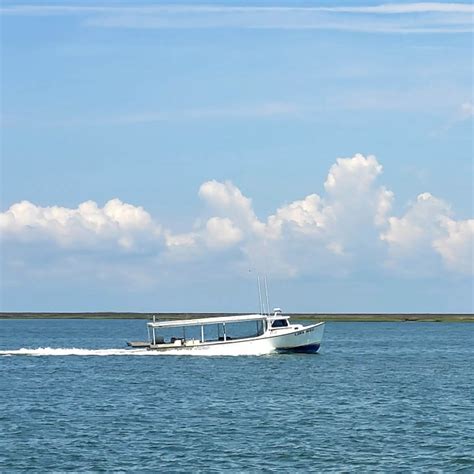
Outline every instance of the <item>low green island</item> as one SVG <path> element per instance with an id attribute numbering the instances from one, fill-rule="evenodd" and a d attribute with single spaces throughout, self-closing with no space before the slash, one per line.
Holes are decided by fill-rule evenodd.
<path id="1" fill-rule="evenodd" d="M 474 314 L 470 313 L 460 314 L 454 314 L 440 313 L 436 314 L 426 313 L 330 313 L 326 314 L 320 313 L 287 313 L 295 320 L 321 321 L 342 322 L 474 322 Z M 0 312 L 0 319 L 101 319 L 139 319 L 150 320 L 154 314 L 159 319 L 166 320 L 189 319 L 197 318 L 231 316 L 245 313 L 142 313 L 120 312 L 82 312 L 78 313 L 40 312 Z"/>

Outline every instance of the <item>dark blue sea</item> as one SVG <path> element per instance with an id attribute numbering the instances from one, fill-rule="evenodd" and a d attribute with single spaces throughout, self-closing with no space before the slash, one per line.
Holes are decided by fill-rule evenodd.
<path id="1" fill-rule="evenodd" d="M 474 472 L 474 323 L 328 323 L 320 354 L 280 354 L 257 356 L 136 356 L 124 351 L 125 341 L 145 338 L 145 320 L 1 320 L 0 325 L 0 472 L 7 472 L 301 472 Z"/>

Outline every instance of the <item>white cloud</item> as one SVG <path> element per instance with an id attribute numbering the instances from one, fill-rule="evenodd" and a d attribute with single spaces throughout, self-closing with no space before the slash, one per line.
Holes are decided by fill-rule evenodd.
<path id="1" fill-rule="evenodd" d="M 351 158 L 338 158 L 336 162 L 330 169 L 324 185 L 327 195 L 324 199 L 316 194 L 312 194 L 301 200 L 296 201 L 277 210 L 277 213 L 269 218 L 268 223 L 270 234 L 280 233 L 283 226 L 291 227 L 294 232 L 310 235 L 324 235 L 327 240 L 334 238 L 338 241 L 338 248 L 340 248 L 340 241 L 355 237 L 350 235 L 350 229 L 360 227 L 363 222 L 369 221 L 370 225 L 383 225 L 386 213 L 390 210 L 393 194 L 380 186 L 376 186 L 375 181 L 382 171 L 382 167 L 374 156 L 363 157 L 360 153 Z"/>
<path id="2" fill-rule="evenodd" d="M 276 213 L 268 218 L 267 229 L 267 233 L 270 238 L 277 238 L 281 237 L 284 226 L 289 227 L 296 233 L 315 235 L 315 234 L 323 232 L 327 225 L 327 218 L 325 215 L 321 198 L 316 194 L 312 194 L 301 200 L 296 201 L 278 209 Z"/>
<path id="3" fill-rule="evenodd" d="M 381 234 L 381 239 L 385 241 L 396 251 L 402 253 L 411 254 L 419 249 L 420 246 L 430 245 L 433 239 L 439 236 L 441 228 L 440 224 L 443 219 L 450 214 L 450 207 L 443 201 L 436 198 L 429 193 L 422 193 L 417 198 L 416 202 L 411 205 L 403 217 L 390 217 L 388 220 L 389 226 L 386 232 Z"/>
<path id="4" fill-rule="evenodd" d="M 432 133 L 433 136 L 440 136 L 446 133 L 450 130 L 454 128 L 467 121 L 471 120 L 474 116 L 474 106 L 473 102 L 468 100 L 469 101 L 462 102 L 461 105 L 457 105 L 456 109 L 450 118 L 444 126 L 438 130 L 434 130 Z"/>
<path id="5" fill-rule="evenodd" d="M 442 256 L 443 261 L 447 268 L 455 272 L 469 274 L 474 274 L 474 264 L 473 260 L 474 250 L 474 219 L 459 221 L 455 221 L 448 218 L 443 218 L 440 223 L 441 227 L 447 232 L 433 241 L 433 248 Z"/>
<path id="6" fill-rule="evenodd" d="M 259 119 L 289 117 L 295 117 L 300 116 L 304 109 L 297 104 L 280 102 L 268 102 L 246 105 L 233 105 L 218 107 L 194 108 L 190 108 L 179 110 L 169 110 L 145 112 L 112 117 L 96 120 L 96 123 L 100 125 L 121 124 L 133 124 L 176 121 L 183 121 L 209 119 L 239 119 L 252 118 Z"/>
<path id="7" fill-rule="evenodd" d="M 152 6 L 140 5 L 98 5 L 94 6 L 78 5 L 69 6 L 65 5 L 16 5 L 4 6 L 0 8 L 1 14 L 25 16 L 42 15 L 63 15 L 97 13 L 142 14 L 165 13 L 176 13 L 180 14 L 191 13 L 232 13 L 247 12 L 282 13 L 303 12 L 307 13 L 316 12 L 332 12 L 388 14 L 433 13 L 474 13 L 474 6 L 468 3 L 444 2 L 416 2 L 414 3 L 394 3 L 371 6 L 255 6 L 248 5 L 238 6 L 212 5 L 205 4 L 199 5 L 156 5 Z"/>
<path id="8" fill-rule="evenodd" d="M 231 182 L 207 181 L 200 186 L 198 195 L 207 205 L 207 217 L 197 222 L 189 232 L 177 233 L 163 227 L 142 208 L 113 199 L 100 208 L 94 201 L 84 202 L 74 209 L 55 206 L 43 207 L 24 201 L 14 204 L 0 215 L 1 236 L 13 245 L 17 242 L 42 245 L 45 241 L 56 244 L 67 254 L 69 249 L 98 250 L 94 255 L 99 259 L 101 251 L 118 252 L 117 259 L 122 255 L 140 257 L 140 251 L 147 253 L 147 261 L 142 264 L 152 272 L 173 271 L 174 264 L 190 265 L 218 260 L 220 269 L 245 272 L 250 268 L 273 275 L 288 277 L 304 274 L 347 274 L 356 269 L 390 267 L 398 273 L 423 274 L 442 271 L 441 262 L 448 271 L 463 274 L 471 272 L 474 220 L 456 221 L 448 203 L 427 193 L 420 194 L 401 217 L 391 216 L 394 193 L 379 183 L 383 168 L 375 157 L 357 154 L 349 158 L 340 158 L 331 166 L 324 184 L 324 195 L 312 194 L 281 206 L 263 221 L 258 218 L 248 197 Z M 130 268 L 137 268 L 137 263 L 126 262 Z"/>
<path id="9" fill-rule="evenodd" d="M 85 201 L 75 209 L 56 206 L 46 207 L 38 206 L 28 201 L 24 201 L 14 204 L 5 212 L 0 214 L 0 229 L 5 237 L 15 238 L 25 241 L 31 241 L 39 239 L 50 239 L 65 247 L 80 246 L 93 246 L 100 242 L 111 241 L 126 249 L 133 249 L 136 239 L 156 239 L 160 233 L 160 226 L 154 224 L 150 216 L 143 208 L 124 203 L 118 199 L 111 199 L 102 209 L 93 201 Z"/>
<path id="10" fill-rule="evenodd" d="M 327 213 L 331 215 L 334 232 L 344 234 L 355 240 L 353 233 L 357 233 L 357 229 L 364 226 L 370 227 L 384 225 L 386 214 L 390 211 L 394 194 L 375 182 L 384 169 L 375 157 L 370 155 L 366 157 L 357 153 L 353 158 L 339 158 L 330 170 L 324 186 L 328 196 L 327 200 L 329 208 Z"/>
<path id="11" fill-rule="evenodd" d="M 270 28 L 293 29 L 327 29 L 372 32 L 403 33 L 412 33 L 435 32 L 439 33 L 472 32 L 472 20 L 473 6 L 468 4 L 432 2 L 430 3 L 414 3 L 384 4 L 373 6 L 340 6 L 318 7 L 268 6 L 182 5 L 158 5 L 152 6 L 122 5 L 74 6 L 52 5 L 22 5 L 4 6 L 0 11 L 5 15 L 33 16 L 56 15 L 72 15 L 85 16 L 85 25 L 97 27 L 118 28 L 255 28 L 266 29 Z"/>
<path id="12" fill-rule="evenodd" d="M 329 194 L 342 196 L 347 195 L 348 190 L 357 194 L 364 193 L 374 180 L 382 171 L 382 166 L 379 164 L 374 156 L 368 156 L 367 158 L 360 154 L 356 154 L 353 158 L 338 158 L 335 164 L 331 167 L 327 178 L 324 184 L 325 189 Z"/>
<path id="13" fill-rule="evenodd" d="M 258 219 L 252 207 L 251 199 L 245 197 L 239 189 L 231 181 L 226 181 L 222 183 L 214 180 L 202 184 L 199 190 L 199 197 L 207 203 L 213 211 L 217 212 L 220 217 L 229 217 L 236 226 L 243 230 L 254 232 L 261 232 L 263 229 L 263 225 Z"/>
<path id="14" fill-rule="evenodd" d="M 398 4 L 394 3 L 371 6 L 359 6 L 351 7 L 347 6 L 341 7 L 328 7 L 328 10 L 333 11 L 363 13 L 390 14 L 430 13 L 474 13 L 474 8 L 471 4 L 459 3 L 419 2 L 421 3 L 404 3 Z"/>
<path id="15" fill-rule="evenodd" d="M 238 245 L 247 259 L 246 266 L 290 276 L 309 271 L 316 264 L 325 271 L 338 264 L 342 272 L 348 269 L 358 260 L 387 260 L 393 267 L 398 268 L 417 255 L 428 260 L 440 255 L 448 270 L 465 272 L 463 265 L 453 266 L 454 256 L 466 251 L 456 250 L 467 237 L 465 223 L 451 220 L 451 211 L 448 204 L 428 193 L 421 194 L 402 218 L 390 216 L 395 194 L 377 182 L 384 169 L 375 157 L 357 154 L 350 158 L 339 158 L 330 169 L 324 185 L 326 195 L 311 194 L 281 207 L 264 222 L 259 221 L 252 208 L 251 200 L 230 182 L 209 181 L 201 186 L 200 195 L 220 217 L 229 219 L 229 225 L 235 225 L 240 231 L 234 245 Z M 389 253 L 381 256 L 380 241 L 385 242 Z M 464 231 L 454 231 L 459 224 Z M 446 229 L 450 229 L 452 235 L 448 238 Z M 310 247 L 312 257 L 306 258 Z"/>
<path id="16" fill-rule="evenodd" d="M 223 251 L 232 247 L 244 239 L 245 234 L 251 234 L 264 226 L 258 220 L 252 208 L 251 200 L 243 195 L 240 190 L 229 181 L 223 183 L 213 180 L 204 183 L 200 186 L 198 195 L 208 206 L 212 213 L 218 213 L 212 216 L 203 223 L 197 221 L 192 232 L 176 234 L 169 230 L 164 230 L 166 249 L 165 257 L 170 260 L 205 259 L 209 252 Z"/>
<path id="17" fill-rule="evenodd" d="M 267 245 L 280 246 L 280 256 L 285 259 L 285 264 L 290 267 L 292 274 L 315 271 L 323 273 L 345 273 L 356 264 L 357 259 L 367 258 L 367 248 L 372 246 L 373 252 L 377 251 L 378 229 L 386 226 L 386 216 L 391 208 L 394 193 L 377 184 L 377 178 L 382 172 L 382 167 L 374 156 L 365 156 L 357 154 L 350 158 L 339 158 L 330 169 L 324 185 L 326 193 L 323 197 L 313 194 L 279 208 L 275 214 L 269 217 L 266 226 Z"/>
<path id="18" fill-rule="evenodd" d="M 428 261 L 429 256 L 433 257 L 438 254 L 446 268 L 457 273 L 473 273 L 472 252 L 474 241 L 474 220 L 455 221 L 452 217 L 452 212 L 449 205 L 444 201 L 433 196 L 429 193 L 421 193 L 402 217 L 390 217 L 387 231 L 381 234 L 381 239 L 389 244 L 390 259 L 388 264 L 404 269 L 409 273 L 416 273 Z M 433 263 L 428 268 L 433 269 Z"/>
<path id="19" fill-rule="evenodd" d="M 227 218 L 213 217 L 206 222 L 206 242 L 209 247 L 214 248 L 225 248 L 233 246 L 242 240 L 243 235 L 242 231 L 235 226 L 231 220 Z"/>
<path id="20" fill-rule="evenodd" d="M 251 200 L 247 197 L 231 182 L 208 181 L 200 187 L 199 195 L 208 205 L 212 213 L 216 214 L 218 218 L 228 220 L 227 224 L 236 230 L 231 234 L 245 258 L 242 268 L 252 268 L 269 273 L 285 274 L 293 276 L 310 270 L 314 263 L 313 258 L 306 258 L 305 248 L 312 246 L 311 252 L 318 255 L 318 270 L 330 268 L 335 258 L 341 266 L 341 258 L 349 260 L 356 255 L 358 246 L 369 239 L 378 241 L 374 226 L 383 225 L 386 213 L 391 209 L 392 193 L 377 185 L 376 180 L 382 171 L 382 167 L 374 157 L 357 154 L 351 158 L 340 158 L 331 168 L 325 183 L 326 197 L 313 194 L 282 206 L 264 221 L 259 220 L 253 209 Z"/>

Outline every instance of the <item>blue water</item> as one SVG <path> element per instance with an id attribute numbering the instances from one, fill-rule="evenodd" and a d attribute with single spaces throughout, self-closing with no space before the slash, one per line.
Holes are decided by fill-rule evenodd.
<path id="1" fill-rule="evenodd" d="M 43 471 L 236 472 L 288 472 L 373 471 L 474 472 L 474 323 L 327 323 L 321 354 L 283 354 L 237 357 L 146 356 L 117 355 L 127 339 L 141 339 L 145 336 L 144 321 L 46 320 L 0 321 L 0 350 L 50 348 L 89 348 L 105 356 L 42 355 L 0 356 L 0 472 Z M 46 350 L 29 353 L 62 353 Z"/>

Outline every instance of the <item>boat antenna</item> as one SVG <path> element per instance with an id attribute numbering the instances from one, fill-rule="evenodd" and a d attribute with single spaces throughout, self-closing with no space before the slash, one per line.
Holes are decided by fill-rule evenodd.
<path id="1" fill-rule="evenodd" d="M 270 316 L 270 312 L 269 297 L 268 292 L 267 279 L 265 274 L 264 278 L 265 292 L 266 296 L 267 312 L 268 316 Z"/>
<path id="2" fill-rule="evenodd" d="M 264 314 L 264 308 L 261 291 L 260 281 L 260 277 L 258 274 L 257 276 L 258 292 L 259 296 L 260 314 Z"/>

